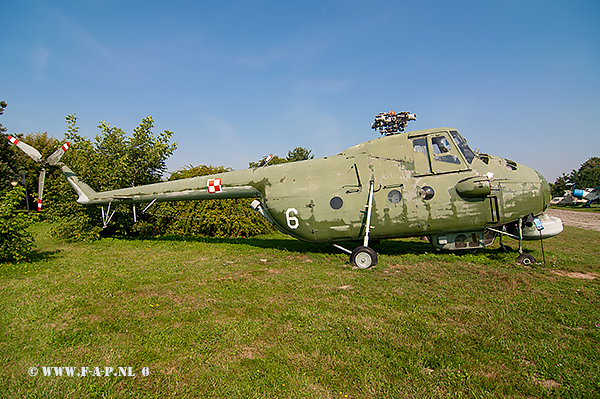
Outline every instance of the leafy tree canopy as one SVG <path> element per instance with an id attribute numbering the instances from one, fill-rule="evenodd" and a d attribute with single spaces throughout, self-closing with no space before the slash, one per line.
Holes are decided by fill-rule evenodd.
<path id="1" fill-rule="evenodd" d="M 163 173 L 166 169 L 166 161 L 176 148 L 176 143 L 171 143 L 172 132 L 166 130 L 157 134 L 152 131 L 154 124 L 152 117 L 145 117 L 130 136 L 120 128 L 111 126 L 105 121 L 99 124 L 100 133 L 92 141 L 80 135 L 77 125 L 77 117 L 73 114 L 66 117 L 68 128 L 65 137 L 72 143 L 72 149 L 66 152 L 62 160 L 74 170 L 82 180 L 98 191 L 103 191 L 132 186 L 148 184 L 159 182 Z M 54 200 L 48 207 L 51 216 L 64 223 L 54 231 L 59 236 L 78 239 L 92 239 L 99 236 L 100 232 L 126 235 L 137 234 L 138 226 L 134 225 L 131 207 L 120 206 L 112 219 L 109 229 L 102 229 L 100 211 L 93 207 L 84 207 L 75 203 L 76 196 L 64 179 L 60 179 L 61 187 L 52 193 Z M 146 216 L 140 215 L 139 219 L 142 223 Z"/>
<path id="2" fill-rule="evenodd" d="M 313 159 L 312 151 L 303 147 L 297 147 L 292 150 L 288 150 L 288 156 L 285 158 L 281 158 L 276 155 L 270 160 L 268 164 L 271 165 L 300 161 L 304 160 Z M 249 168 L 255 168 L 260 166 L 265 158 L 264 158 L 256 162 L 249 162 Z"/>
<path id="3" fill-rule="evenodd" d="M 562 196 L 566 190 L 569 190 L 573 188 L 593 188 L 600 185 L 600 157 L 591 157 L 581 165 L 578 170 L 572 170 L 570 174 L 563 173 L 551 186 L 553 196 Z"/>
<path id="4" fill-rule="evenodd" d="M 0 262 L 9 261 L 18 261 L 26 258 L 33 246 L 33 236 L 25 229 L 36 219 L 36 213 L 31 213 L 19 212 L 21 202 L 25 195 L 24 188 L 17 186 L 9 190 L 6 190 L 0 193 Z"/>
<path id="5" fill-rule="evenodd" d="M 172 173 L 169 180 L 176 180 L 194 177 L 214 174 L 228 172 L 233 170 L 232 168 L 223 166 L 201 165 L 195 166 L 189 165 Z"/>
<path id="6" fill-rule="evenodd" d="M 301 161 L 304 160 L 313 159 L 312 151 L 307 149 L 303 147 L 297 147 L 292 150 L 288 151 L 288 155 L 285 159 L 289 162 Z"/>
<path id="7" fill-rule="evenodd" d="M 8 189 L 12 186 L 10 184 L 19 169 L 17 163 L 16 153 L 7 139 L 7 135 L 5 133 L 8 129 L 0 124 L 0 191 Z M 0 101 L 0 114 L 2 116 L 7 105 L 6 101 Z"/>

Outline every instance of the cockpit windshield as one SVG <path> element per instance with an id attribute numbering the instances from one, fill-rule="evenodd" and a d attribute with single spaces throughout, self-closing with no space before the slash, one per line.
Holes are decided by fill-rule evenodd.
<path id="1" fill-rule="evenodd" d="M 469 164 L 471 164 L 473 160 L 476 156 L 475 154 L 472 150 L 467 143 L 467 141 L 456 131 L 450 131 L 450 133 L 457 145 L 460 150 Z"/>

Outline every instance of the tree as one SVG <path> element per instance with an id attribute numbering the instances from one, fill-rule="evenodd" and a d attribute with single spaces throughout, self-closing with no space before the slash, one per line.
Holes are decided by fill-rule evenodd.
<path id="1" fill-rule="evenodd" d="M 563 173 L 551 186 L 553 196 L 562 196 L 565 190 L 571 189 L 574 187 L 583 189 L 584 188 L 593 188 L 600 185 L 600 157 L 591 157 L 581 165 L 578 170 L 572 170 L 569 175 Z"/>
<path id="2" fill-rule="evenodd" d="M 311 153 L 312 151 L 307 149 L 303 147 L 297 147 L 292 150 L 288 151 L 288 155 L 285 159 L 289 162 L 301 161 L 304 160 L 313 159 L 314 157 Z"/>
<path id="3" fill-rule="evenodd" d="M 21 202 L 25 195 L 24 187 L 17 186 L 9 190 L 5 190 L 0 193 L 0 261 L 18 261 L 26 258 L 33 246 L 33 236 L 26 229 L 35 219 L 35 214 L 28 214 L 23 212 L 19 212 Z"/>
<path id="4" fill-rule="evenodd" d="M 7 138 L 8 137 L 5 133 L 8 129 L 0 124 L 0 191 L 8 189 L 11 187 L 10 183 L 16 176 L 19 169 L 18 164 L 18 159 L 15 152 Z M 0 101 L 0 115 L 2 115 L 8 104 L 4 101 Z"/>
<path id="5" fill-rule="evenodd" d="M 172 132 L 167 130 L 155 135 L 152 131 L 154 123 L 151 117 L 144 118 L 130 137 L 120 128 L 110 126 L 106 121 L 99 123 L 100 134 L 91 141 L 78 134 L 77 117 L 73 114 L 66 117 L 68 128 L 66 138 L 72 143 L 72 149 L 66 152 L 62 160 L 76 172 L 80 178 L 97 191 L 103 191 L 159 182 L 163 173 L 166 169 L 166 161 L 176 148 L 176 143 L 170 143 Z M 123 205 L 119 207 L 112 219 L 109 228 L 102 230 L 100 211 L 92 207 L 86 207 L 76 204 L 76 196 L 63 178 L 55 196 L 56 202 L 48 204 L 49 214 L 63 223 L 53 231 L 62 238 L 89 239 L 97 238 L 101 233 L 108 234 L 135 235 L 140 233 L 140 227 L 134 224 L 131 208 Z M 148 221 L 148 215 L 140 215 L 139 222 Z"/>
<path id="6" fill-rule="evenodd" d="M 287 163 L 288 161 L 284 158 L 280 158 L 279 156 L 275 155 L 269 160 L 268 165 L 274 165 L 278 164 Z M 263 163 L 265 161 L 266 157 L 264 157 L 264 158 L 256 162 L 249 162 L 249 168 L 255 168 L 260 167 Z"/>
<path id="7" fill-rule="evenodd" d="M 571 179 L 575 186 L 579 188 L 589 188 L 596 187 L 600 185 L 600 157 L 592 157 L 582 164 L 578 170 Z"/>
<path id="8" fill-rule="evenodd" d="M 292 150 L 288 150 L 288 156 L 285 158 L 281 158 L 276 155 L 269 161 L 268 165 L 272 165 L 305 160 L 312 159 L 315 157 L 311 154 L 312 151 L 307 149 L 303 147 L 297 147 Z M 260 166 L 265 158 L 264 158 L 257 162 L 249 162 L 249 168 L 255 168 Z"/>

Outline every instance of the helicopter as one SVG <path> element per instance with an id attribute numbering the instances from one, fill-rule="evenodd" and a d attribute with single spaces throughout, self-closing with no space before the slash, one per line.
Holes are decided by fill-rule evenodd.
<path id="1" fill-rule="evenodd" d="M 405 132 L 407 122 L 417 119 L 415 113 L 390 111 L 379 113 L 371 125 L 381 136 L 349 148 L 336 155 L 284 164 L 268 165 L 268 157 L 258 167 L 210 175 L 101 192 L 96 192 L 79 178 L 60 158 L 69 147 L 68 142 L 44 161 L 36 149 L 12 137 L 8 139 L 45 168 L 50 165 L 60 168 L 68 182 L 78 195 L 78 204 L 101 207 L 104 227 L 108 224 L 118 204 L 131 204 L 136 219 L 136 204 L 147 204 L 142 213 L 156 202 L 224 198 L 255 198 L 251 206 L 279 230 L 300 240 L 315 243 L 328 242 L 349 255 L 351 264 L 364 270 L 378 264 L 378 255 L 369 244 L 374 240 L 424 236 L 438 250 L 474 250 L 492 245 L 496 237 L 506 236 L 519 240 L 519 264 L 535 263 L 534 256 L 523 252 L 523 241 L 549 238 L 563 231 L 562 220 L 544 213 L 551 199 L 549 183 L 540 173 L 515 161 L 473 151 L 457 129 L 445 127 Z M 341 246 L 342 242 L 357 242 L 352 250 Z M 43 174 L 40 175 L 39 204 L 43 190 Z"/>

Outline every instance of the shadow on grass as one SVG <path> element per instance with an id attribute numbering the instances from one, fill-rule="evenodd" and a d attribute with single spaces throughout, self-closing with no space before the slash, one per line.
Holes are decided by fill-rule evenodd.
<path id="1" fill-rule="evenodd" d="M 292 252 L 330 254 L 338 254 L 343 252 L 334 247 L 332 243 L 310 243 L 283 236 L 271 235 L 245 238 L 188 237 L 176 236 L 167 236 L 151 238 L 145 238 L 141 240 L 152 241 L 175 242 L 197 242 L 211 244 L 249 245 L 259 248 L 284 250 Z M 370 245 L 380 255 L 404 255 L 408 254 L 415 255 L 447 254 L 452 253 L 458 256 L 463 255 L 467 256 L 472 255 L 473 251 L 437 251 L 428 241 L 415 238 L 409 239 L 373 240 Z M 478 249 L 475 253 L 494 258 L 504 251 L 494 246 L 483 249 Z M 337 242 L 335 243 L 351 251 L 362 244 L 362 240 L 358 241 L 352 241 Z M 518 255 L 517 251 L 509 251 L 514 253 Z"/>
<path id="2" fill-rule="evenodd" d="M 58 257 L 62 251 L 61 250 L 47 251 L 42 251 L 34 250 L 28 254 L 26 258 L 18 261 L 1 261 L 0 266 L 4 265 L 8 265 L 18 263 L 29 263 L 33 264 L 45 261 L 54 259 Z"/>
<path id="3" fill-rule="evenodd" d="M 33 263 L 45 261 L 54 259 L 60 256 L 61 251 L 63 250 L 41 251 L 35 250 L 29 254 L 28 259 L 31 263 Z"/>

